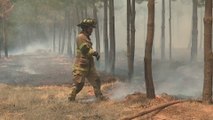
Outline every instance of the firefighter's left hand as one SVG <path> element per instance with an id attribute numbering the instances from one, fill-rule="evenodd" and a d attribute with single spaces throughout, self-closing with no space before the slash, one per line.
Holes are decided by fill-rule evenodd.
<path id="1" fill-rule="evenodd" d="M 96 50 L 93 55 L 94 56 L 96 57 L 97 61 L 100 59 L 100 56 L 98 52 Z"/>
<path id="2" fill-rule="evenodd" d="M 97 62 L 100 58 L 100 55 L 99 54 L 96 56 Z"/>

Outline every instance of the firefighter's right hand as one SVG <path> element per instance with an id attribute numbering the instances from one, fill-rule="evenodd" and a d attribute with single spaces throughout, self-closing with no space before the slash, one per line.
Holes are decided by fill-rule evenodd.
<path id="1" fill-rule="evenodd" d="M 98 52 L 96 50 L 93 55 L 94 56 L 96 57 L 97 61 L 100 59 L 100 56 Z"/>

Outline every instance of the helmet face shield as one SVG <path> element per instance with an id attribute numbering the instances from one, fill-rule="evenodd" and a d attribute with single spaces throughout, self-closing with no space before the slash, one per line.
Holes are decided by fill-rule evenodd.
<path id="1" fill-rule="evenodd" d="M 76 25 L 79 27 L 83 28 L 90 27 L 95 28 L 96 26 L 96 20 L 95 19 L 87 18 L 85 19 L 83 19 L 80 24 Z"/>

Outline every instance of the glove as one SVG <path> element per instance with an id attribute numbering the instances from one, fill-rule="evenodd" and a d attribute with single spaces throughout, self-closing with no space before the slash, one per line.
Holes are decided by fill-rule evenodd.
<path id="1" fill-rule="evenodd" d="M 94 57 L 95 55 L 97 62 L 100 58 L 100 56 L 98 52 L 96 50 L 93 54 Z"/>

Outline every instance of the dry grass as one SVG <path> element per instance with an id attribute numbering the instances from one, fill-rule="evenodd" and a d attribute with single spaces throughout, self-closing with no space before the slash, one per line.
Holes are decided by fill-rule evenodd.
<path id="1" fill-rule="evenodd" d="M 67 97 L 72 88 L 65 86 L 42 86 L 38 87 L 22 86 L 11 86 L 3 84 L 0 84 L 0 120 L 116 120 L 126 116 L 135 114 L 152 106 L 153 106 L 173 100 L 167 96 L 158 96 L 155 100 L 150 100 L 145 97 L 145 94 L 136 92 L 136 93 L 126 96 L 122 101 L 116 101 L 112 100 L 100 102 L 95 101 L 95 98 L 91 86 L 85 86 L 82 90 L 77 97 L 77 102 L 68 102 Z M 210 113 L 213 112 L 213 106 L 205 106 L 199 103 L 195 102 L 187 102 L 187 103 L 176 105 L 169 107 L 157 114 L 150 114 L 137 119 L 139 120 L 148 119 L 159 120 L 161 119 L 168 120 L 172 119 L 177 120 L 181 120 L 183 119 L 190 120 L 190 117 L 200 120 L 203 118 L 206 120 L 211 120 L 213 117 Z M 102 90 L 106 93 L 111 90 L 113 90 L 117 83 L 107 83 L 102 86 Z M 106 94 L 109 96 L 111 94 Z"/>
<path id="2" fill-rule="evenodd" d="M 76 98 L 80 101 L 71 103 L 67 101 L 67 97 L 72 88 L 61 86 L 50 86 L 36 87 L 32 87 L 24 86 L 26 87 L 14 86 L 9 86 L 1 83 L 0 88 L 1 92 L 0 93 L 0 120 L 39 120 L 78 120 L 89 120 L 87 119 L 98 120 L 107 119 L 111 120 L 119 117 L 119 111 L 121 111 L 124 106 L 117 104 L 116 105 L 114 101 L 102 102 L 90 101 L 83 101 L 88 98 L 93 100 L 94 96 L 89 92 L 93 89 L 89 86 L 85 86 L 83 90 L 79 94 Z M 109 84 L 104 87 L 106 88 Z"/>

